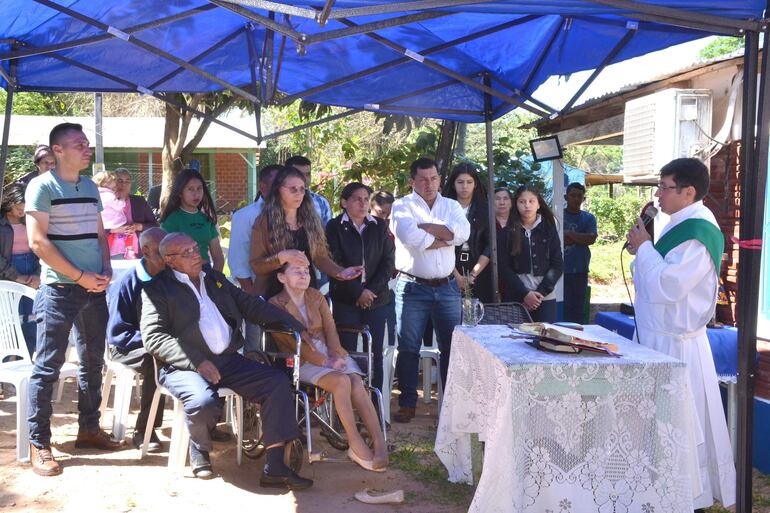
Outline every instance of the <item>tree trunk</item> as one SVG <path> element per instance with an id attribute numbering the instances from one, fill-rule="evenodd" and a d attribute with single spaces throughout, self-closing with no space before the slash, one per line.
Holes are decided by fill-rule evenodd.
<path id="1" fill-rule="evenodd" d="M 443 120 L 441 126 L 439 140 L 436 155 L 436 161 L 438 165 L 438 171 L 442 178 L 442 184 L 444 178 L 449 175 L 449 170 L 452 160 L 452 153 L 454 145 L 456 132 L 458 123 L 453 121 Z"/>

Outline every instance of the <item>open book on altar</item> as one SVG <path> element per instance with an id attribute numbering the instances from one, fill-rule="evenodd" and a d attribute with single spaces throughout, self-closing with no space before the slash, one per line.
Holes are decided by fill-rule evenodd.
<path id="1" fill-rule="evenodd" d="M 606 342 L 599 337 L 577 330 L 548 323 L 524 323 L 510 326 L 520 335 L 538 342 L 539 346 L 547 350 L 565 353 L 577 353 L 584 350 L 615 356 L 620 356 L 617 344 Z"/>

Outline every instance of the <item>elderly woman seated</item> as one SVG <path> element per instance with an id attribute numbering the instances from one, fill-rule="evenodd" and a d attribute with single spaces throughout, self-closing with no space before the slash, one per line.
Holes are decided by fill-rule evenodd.
<path id="1" fill-rule="evenodd" d="M 347 435 L 349 446 L 348 457 L 368 471 L 384 471 L 388 463 L 387 448 L 377 415 L 361 377 L 364 373 L 342 347 L 330 309 L 325 298 L 318 290 L 310 288 L 310 271 L 308 265 L 286 264 L 278 270 L 278 279 L 283 285 L 283 290 L 269 301 L 286 310 L 306 326 L 313 340 L 303 340 L 301 365 L 299 370 L 300 380 L 318 386 L 334 395 L 334 405 Z M 358 431 L 353 410 L 354 406 L 358 412 L 373 441 L 374 451 L 369 448 Z M 280 345 L 290 343 L 288 339 L 279 338 L 275 341 Z"/>

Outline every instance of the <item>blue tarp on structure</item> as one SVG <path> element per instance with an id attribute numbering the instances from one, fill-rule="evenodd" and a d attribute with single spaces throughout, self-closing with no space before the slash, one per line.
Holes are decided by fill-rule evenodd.
<path id="1" fill-rule="evenodd" d="M 429 64 L 435 63 L 481 84 L 481 73 L 489 73 L 494 90 L 516 97 L 519 90 L 529 95 L 550 76 L 596 68 L 632 28 L 639 28 L 611 61 L 615 62 L 709 35 L 703 32 L 623 16 L 617 9 L 585 1 L 567 0 L 535 1 L 527 0 L 443 7 L 440 16 L 376 31 L 376 36 L 361 34 L 312 43 L 318 34 L 412 14 L 407 12 L 359 16 L 350 21 L 331 18 L 323 28 L 314 19 L 277 13 L 274 21 L 297 35 L 305 34 L 311 43 L 304 45 L 289 36 L 282 54 L 280 33 L 275 36 L 271 70 L 279 70 L 278 91 L 317 103 L 471 122 L 484 121 L 484 93 Z M 265 26 L 205 0 L 59 0 L 55 5 L 49 0 L 3 0 L 0 19 L 0 65 L 9 74 L 13 40 L 17 40 L 20 51 L 86 40 L 72 47 L 16 60 L 19 90 L 35 91 L 202 92 L 223 90 L 223 86 L 185 68 L 169 77 L 180 65 L 123 39 L 131 27 L 200 8 L 201 12 L 158 27 L 135 32 L 130 36 L 187 62 L 236 33 L 230 40 L 193 63 L 197 67 L 233 85 L 253 91 L 248 38 L 252 38 L 257 61 L 267 54 Z M 765 0 L 659 0 L 650 4 L 737 19 L 762 18 Z M 334 10 L 392 4 L 388 1 L 336 0 Z M 315 92 L 306 91 L 378 66 L 385 69 Z M 515 107 L 499 98 L 492 98 L 493 119 Z M 476 35 L 488 30 L 487 35 L 433 52 L 425 51 L 463 37 Z M 282 6 L 321 9 L 325 2 L 293 2 Z M 267 18 L 269 12 L 252 7 L 251 12 Z M 57 5 L 74 11 L 66 14 L 53 9 Z M 398 59 L 405 61 L 395 66 L 384 66 Z M 92 39 L 107 34 L 105 40 Z"/>

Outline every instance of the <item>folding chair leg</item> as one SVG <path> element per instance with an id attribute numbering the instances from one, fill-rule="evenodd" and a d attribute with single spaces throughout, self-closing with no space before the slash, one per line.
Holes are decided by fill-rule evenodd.
<path id="1" fill-rule="evenodd" d="M 16 452 L 17 460 L 21 462 L 29 462 L 29 435 L 27 417 L 27 407 L 28 379 L 24 378 L 15 383 L 17 402 L 17 422 L 16 426 L 17 436 L 17 443 Z"/>
<path id="2" fill-rule="evenodd" d="M 235 412 L 237 428 L 237 464 L 240 466 L 242 462 L 243 446 L 243 422 L 244 412 L 243 399 L 239 394 L 234 396 L 235 402 Z"/>
<path id="3" fill-rule="evenodd" d="M 187 451 L 189 444 L 189 433 L 185 421 L 185 416 L 182 403 L 179 399 L 174 399 L 174 417 L 172 427 L 172 433 L 169 451 L 168 469 L 182 474 L 186 463 L 187 455 Z"/>
<path id="4" fill-rule="evenodd" d="M 66 378 L 64 378 L 60 377 L 58 381 L 58 385 L 56 397 L 52 402 L 57 403 L 61 402 L 61 401 L 63 394 L 64 385 L 66 380 Z"/>
<path id="5" fill-rule="evenodd" d="M 140 455 L 140 459 L 147 455 L 147 450 L 151 435 L 154 429 L 154 420 L 156 417 L 160 399 L 161 392 L 159 388 L 156 388 L 152 401 L 147 424 L 144 435 L 143 443 Z"/>
<path id="6" fill-rule="evenodd" d="M 112 435 L 119 440 L 123 440 L 126 429 L 126 424 L 130 408 L 135 372 L 125 369 L 117 375 L 113 413 Z"/>
<path id="7" fill-rule="evenodd" d="M 431 381 L 432 374 L 431 370 L 432 362 L 432 358 L 428 357 L 421 357 L 422 366 L 423 386 L 423 402 L 426 404 L 430 403 L 431 401 L 432 379 Z"/>
<path id="8" fill-rule="evenodd" d="M 102 393 L 102 398 L 100 406 L 100 422 L 104 422 L 106 411 L 108 405 L 113 378 L 114 372 L 111 368 L 107 367 L 105 373 L 103 380 Z"/>

